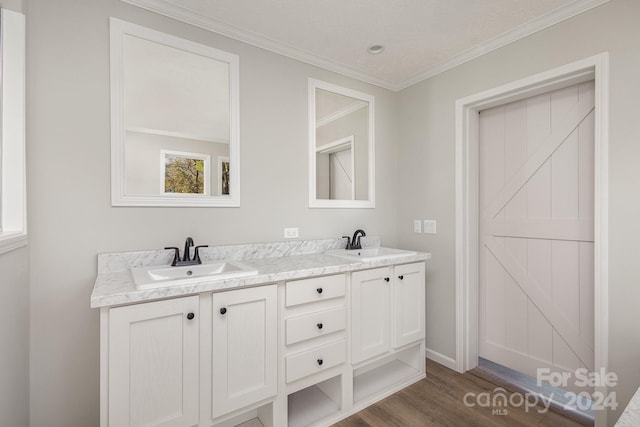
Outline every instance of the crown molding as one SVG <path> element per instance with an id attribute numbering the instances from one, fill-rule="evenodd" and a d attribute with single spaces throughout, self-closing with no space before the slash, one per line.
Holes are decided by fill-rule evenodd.
<path id="1" fill-rule="evenodd" d="M 154 135 L 171 137 L 194 140 L 204 142 L 208 142 L 224 144 L 230 144 L 230 140 L 220 137 L 213 137 L 205 134 L 200 135 L 191 133 L 171 131 L 165 130 L 148 128 L 144 127 L 137 127 L 131 126 L 126 128 L 126 132 L 130 132 L 142 134 L 150 134 Z"/>
<path id="2" fill-rule="evenodd" d="M 400 83 L 396 87 L 396 91 L 405 89 L 424 80 L 428 79 L 476 58 L 526 37 L 544 29 L 566 20 L 610 1 L 611 0 L 581 0 L 583 1 L 574 2 L 532 20 L 514 29 L 501 34 L 445 61 L 415 76 Z"/>
<path id="3" fill-rule="evenodd" d="M 557 9 L 549 13 L 534 19 L 510 31 L 501 34 L 418 74 L 408 79 L 399 82 L 386 80 L 347 66 L 282 43 L 269 38 L 228 24 L 214 18 L 202 16 L 188 9 L 176 5 L 166 0 L 120 0 L 151 11 L 222 35 L 290 58 L 377 86 L 397 92 L 471 60 L 523 38 L 610 1 L 611 0 L 580 0 Z"/>
<path id="4" fill-rule="evenodd" d="M 326 116 L 319 119 L 316 123 L 316 128 L 324 126 L 327 124 L 337 120 L 350 114 L 360 109 L 368 106 L 368 102 L 360 101 L 336 111 Z"/>

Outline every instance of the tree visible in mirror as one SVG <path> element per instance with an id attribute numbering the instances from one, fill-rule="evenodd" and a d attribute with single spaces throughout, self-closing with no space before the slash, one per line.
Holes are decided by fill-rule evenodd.
<path id="1" fill-rule="evenodd" d="M 222 162 L 222 166 L 221 187 L 221 195 L 229 195 L 229 188 L 230 166 L 230 162 Z"/>
<path id="2" fill-rule="evenodd" d="M 165 193 L 178 193 L 205 194 L 204 177 L 204 161 L 200 159 L 194 159 L 175 157 L 167 157 L 165 164 Z"/>

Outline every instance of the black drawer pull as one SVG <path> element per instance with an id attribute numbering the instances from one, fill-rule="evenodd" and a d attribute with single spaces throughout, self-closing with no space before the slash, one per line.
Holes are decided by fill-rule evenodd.
<path id="1" fill-rule="evenodd" d="M 321 323 L 319 323 L 316 325 L 318 329 L 322 329 L 323 328 L 323 324 Z"/>
<path id="2" fill-rule="evenodd" d="M 225 315 L 227 312 L 227 308 L 223 307 L 220 310 L 220 314 L 223 315 Z"/>
<path id="3" fill-rule="evenodd" d="M 323 359 L 319 358 L 321 359 L 317 359 L 317 362 L 319 366 L 322 366 L 323 364 Z"/>
<path id="4" fill-rule="evenodd" d="M 195 315 L 193 312 L 191 312 L 187 314 L 187 319 L 191 320 L 194 319 Z"/>
<path id="5" fill-rule="evenodd" d="M 389 277 L 385 277 L 384 280 L 384 281 L 389 282 L 390 280 L 390 278 Z"/>
<path id="6" fill-rule="evenodd" d="M 401 280 L 403 280 L 404 276 L 402 275 L 401 275 L 397 277 Z"/>
<path id="7" fill-rule="evenodd" d="M 316 290 L 318 294 L 322 294 L 323 292 L 323 288 L 317 288 Z"/>

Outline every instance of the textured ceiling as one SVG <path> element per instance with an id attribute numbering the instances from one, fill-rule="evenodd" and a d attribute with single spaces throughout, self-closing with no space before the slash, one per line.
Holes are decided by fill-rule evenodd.
<path id="1" fill-rule="evenodd" d="M 476 50 L 476 56 L 602 3 L 608 0 L 124 0 L 284 54 L 386 87 L 398 89 L 440 71 L 457 60 L 460 64 Z M 385 51 L 378 55 L 369 55 L 365 49 L 372 44 L 385 45 Z"/>

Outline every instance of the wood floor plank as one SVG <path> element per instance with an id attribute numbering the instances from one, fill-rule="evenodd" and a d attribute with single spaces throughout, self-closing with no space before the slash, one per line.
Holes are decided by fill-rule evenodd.
<path id="1" fill-rule="evenodd" d="M 466 401 L 470 403 L 477 403 L 476 396 L 485 393 L 492 397 L 496 392 L 496 388 L 501 386 L 469 373 L 460 374 L 434 362 L 427 361 L 427 378 L 412 385 L 336 424 L 335 427 L 425 427 L 429 426 L 462 427 L 516 427 L 541 426 L 576 427 L 584 425 L 565 417 L 561 413 L 551 412 L 539 412 L 543 407 L 533 407 L 526 410 L 524 405 L 500 407 L 472 406 L 465 404 L 464 396 L 468 393 L 473 393 Z M 512 391 L 507 390 L 504 396 L 511 397 Z M 503 409 L 502 415 L 498 414 L 494 409 Z M 514 398 L 516 403 L 520 400 Z"/>

